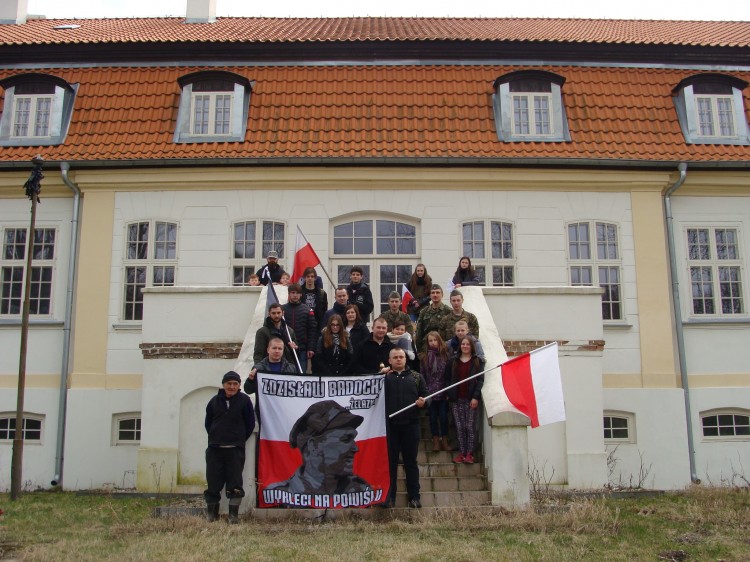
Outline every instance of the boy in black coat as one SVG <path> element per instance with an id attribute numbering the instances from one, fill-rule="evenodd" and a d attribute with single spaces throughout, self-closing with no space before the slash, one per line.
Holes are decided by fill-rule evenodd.
<path id="1" fill-rule="evenodd" d="M 241 378 L 235 371 L 228 371 L 222 379 L 222 388 L 208 403 L 206 409 L 205 427 L 208 434 L 208 447 L 206 451 L 206 470 L 207 488 L 203 494 L 207 505 L 207 517 L 210 522 L 218 519 L 220 497 L 222 488 L 226 487 L 226 495 L 229 500 L 229 523 L 238 523 L 238 514 L 241 501 L 244 494 L 242 473 L 245 461 L 245 443 L 252 433 L 255 425 L 255 417 L 252 403 L 247 395 L 240 392 Z"/>

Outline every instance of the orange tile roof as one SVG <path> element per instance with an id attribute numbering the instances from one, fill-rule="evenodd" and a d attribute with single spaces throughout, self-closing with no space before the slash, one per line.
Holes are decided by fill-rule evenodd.
<path id="1" fill-rule="evenodd" d="M 250 104 L 248 126 L 244 142 L 174 144 L 173 137 L 180 93 L 177 79 L 202 67 L 140 67 L 52 68 L 40 70 L 80 85 L 68 136 L 61 147 L 0 147 L 0 162 L 27 161 L 40 151 L 46 160 L 105 161 L 168 159 L 235 159 L 426 158 L 505 159 L 509 158 L 711 162 L 750 161 L 750 147 L 729 145 L 687 145 L 680 130 L 671 94 L 673 87 L 695 71 L 672 69 L 560 66 L 535 68 L 551 71 L 566 77 L 563 92 L 572 142 L 499 142 L 495 134 L 492 104 L 493 82 L 498 76 L 524 67 L 481 65 L 471 66 L 427 65 L 423 66 L 305 66 L 221 67 L 255 82 Z M 750 82 L 750 72 L 737 72 L 732 75 Z"/>
<path id="2" fill-rule="evenodd" d="M 386 18 L 382 17 L 318 18 L 247 18 L 227 17 L 210 24 L 185 24 L 183 18 L 59 19 L 32 19 L 22 25 L 0 25 L 0 45 L 29 45 L 90 43 L 213 42 L 229 43 L 363 41 L 484 41 L 549 42 L 750 47 L 750 22 L 635 20 L 509 18 Z M 79 25 L 76 29 L 53 29 L 66 24 Z"/>

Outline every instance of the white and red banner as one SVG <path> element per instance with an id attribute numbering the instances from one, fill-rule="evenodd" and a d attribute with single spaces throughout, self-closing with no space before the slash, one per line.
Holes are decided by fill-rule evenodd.
<path id="1" fill-rule="evenodd" d="M 407 287 L 406 284 L 403 284 L 401 294 L 402 299 L 401 308 L 402 312 L 406 313 L 409 304 L 414 298 L 412 294 Z"/>
<path id="2" fill-rule="evenodd" d="M 315 267 L 322 262 L 298 226 L 296 236 L 295 253 L 292 274 L 291 276 L 292 282 L 296 283 L 300 281 L 304 271 L 308 267 Z"/>
<path id="3" fill-rule="evenodd" d="M 384 375 L 325 377 L 280 374 L 258 373 L 258 408 L 260 423 L 258 462 L 258 506 L 262 508 L 274 507 L 327 508 L 366 507 L 386 501 L 390 486 L 383 387 Z"/>
<path id="4" fill-rule="evenodd" d="M 562 385 L 558 355 L 558 344 L 554 342 L 525 354 L 513 358 L 501 365 L 502 373 L 502 390 L 507 398 L 508 406 L 504 411 L 517 411 L 531 418 L 531 428 L 566 420 Z"/>

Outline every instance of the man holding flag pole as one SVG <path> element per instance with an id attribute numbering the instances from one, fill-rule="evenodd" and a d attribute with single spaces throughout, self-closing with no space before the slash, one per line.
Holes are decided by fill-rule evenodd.
<path id="1" fill-rule="evenodd" d="M 474 378 L 498 368 L 502 369 L 502 378 L 500 387 L 490 388 L 486 384 L 483 389 L 483 394 L 489 392 L 500 395 L 501 406 L 499 410 L 487 415 L 493 415 L 502 411 L 520 413 L 530 418 L 532 428 L 566 420 L 565 409 L 558 355 L 558 345 L 556 341 L 539 348 L 513 358 L 500 365 L 486 369 L 469 377 Z M 471 379 L 467 378 L 428 396 L 423 397 L 427 400 L 438 394 L 465 383 Z M 390 419 L 415 406 L 415 404 L 410 404 L 388 415 Z"/>

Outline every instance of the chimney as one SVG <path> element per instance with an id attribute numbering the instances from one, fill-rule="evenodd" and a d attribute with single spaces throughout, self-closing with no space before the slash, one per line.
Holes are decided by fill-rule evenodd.
<path id="1" fill-rule="evenodd" d="M 0 0 L 0 24 L 22 24 L 26 23 L 28 12 L 28 0 Z"/>
<path id="2" fill-rule="evenodd" d="M 187 0 L 187 10 L 185 23 L 214 23 L 216 20 L 216 0 Z"/>

